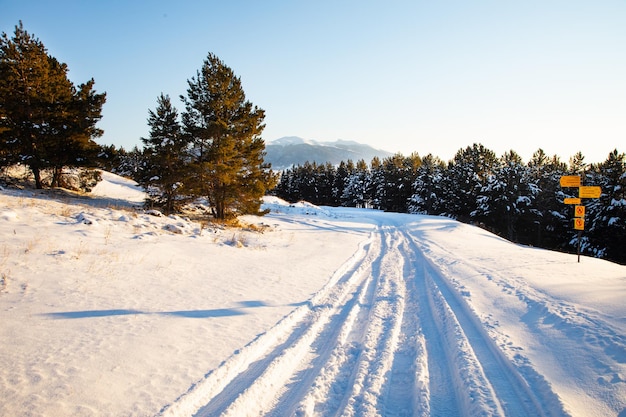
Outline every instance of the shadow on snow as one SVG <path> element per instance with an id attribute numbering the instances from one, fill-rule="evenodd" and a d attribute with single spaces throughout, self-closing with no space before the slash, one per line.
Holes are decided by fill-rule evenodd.
<path id="1" fill-rule="evenodd" d="M 269 305 L 261 301 L 251 300 L 239 302 L 239 308 L 208 309 L 206 310 L 186 310 L 162 312 L 154 313 L 131 309 L 117 309 L 95 310 L 74 311 L 46 313 L 42 315 L 54 319 L 76 319 L 134 315 L 155 315 L 173 316 L 187 318 L 210 318 L 234 316 L 248 314 L 242 309 L 247 308 L 267 307 Z"/>

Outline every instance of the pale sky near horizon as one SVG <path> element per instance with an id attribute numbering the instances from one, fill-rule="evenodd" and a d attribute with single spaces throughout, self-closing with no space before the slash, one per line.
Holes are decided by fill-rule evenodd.
<path id="1" fill-rule="evenodd" d="M 248 100 L 266 111 L 264 139 L 270 141 L 287 135 L 322 141 L 353 140 L 392 152 L 432 154 L 449 161 L 459 149 L 479 142 L 500 155 L 513 148 L 526 162 L 538 148 L 565 161 L 579 150 L 588 162 L 602 162 L 614 148 L 626 153 L 626 1 L 616 1 L 394 1 L 134 1 L 0 0 L 0 31 L 12 35 L 19 21 L 47 47 L 50 54 L 69 65 L 71 79 L 76 85 L 94 77 L 96 90 L 108 93 L 100 126 L 106 133 L 97 142 L 131 148 L 148 134 L 147 117 L 161 92 L 170 95 L 179 111 L 183 110 L 177 97 L 186 92 L 187 82 L 200 69 L 209 52 L 214 53 L 240 77 Z"/>

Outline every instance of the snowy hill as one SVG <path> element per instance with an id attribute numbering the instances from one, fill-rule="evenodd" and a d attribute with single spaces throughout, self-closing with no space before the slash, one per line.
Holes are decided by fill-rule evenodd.
<path id="1" fill-rule="evenodd" d="M 272 212 L 263 218 L 245 217 L 249 228 L 233 229 L 199 224 L 178 216 L 154 216 L 135 207 L 144 197 L 134 182 L 106 173 L 91 197 L 54 199 L 47 191 L 0 189 L 0 352 L 0 416 L 232 416 L 263 415 L 332 416 L 336 415 L 503 416 L 626 416 L 626 267 L 596 259 L 551 252 L 512 244 L 483 230 L 445 218 L 379 212 L 374 210 L 319 207 L 303 202 L 293 205 L 272 197 L 264 202 Z"/>
<path id="2" fill-rule="evenodd" d="M 307 161 L 322 164 L 329 162 L 334 165 L 338 164 L 342 161 L 346 161 L 350 159 L 356 163 L 358 160 L 363 159 L 369 164 L 374 156 L 378 156 L 381 159 L 392 155 L 392 153 L 385 151 L 372 148 L 371 146 L 352 141 L 339 140 L 331 142 L 321 142 L 305 139 L 295 137 L 285 137 L 266 143 L 266 154 L 265 161 L 271 163 L 274 170 L 282 170 L 290 167 L 294 165 L 302 165 Z"/>

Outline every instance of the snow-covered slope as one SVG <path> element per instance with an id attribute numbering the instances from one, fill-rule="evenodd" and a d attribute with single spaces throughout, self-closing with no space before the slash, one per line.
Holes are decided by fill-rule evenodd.
<path id="1" fill-rule="evenodd" d="M 626 267 L 585 257 L 577 264 L 575 256 L 514 245 L 480 229 L 443 218 L 289 204 L 273 197 L 264 203 L 273 213 L 262 218 L 245 217 L 255 230 L 207 227 L 177 216 L 153 216 L 128 206 L 143 200 L 142 192 L 130 182 L 107 173 L 91 199 L 55 201 L 39 191 L 0 190 L 0 352 L 0 415 L 20 416 L 359 415 L 466 415 L 625 416 L 626 405 Z"/>

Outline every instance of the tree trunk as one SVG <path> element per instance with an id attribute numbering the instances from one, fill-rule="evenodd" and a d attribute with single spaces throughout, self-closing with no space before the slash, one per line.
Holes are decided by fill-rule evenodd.
<path id="1" fill-rule="evenodd" d="M 31 166 L 31 169 L 33 173 L 35 181 L 35 185 L 36 189 L 42 189 L 43 187 L 41 180 L 41 175 L 39 167 L 34 166 L 36 167 Z"/>
<path id="2" fill-rule="evenodd" d="M 223 201 L 216 201 L 216 212 L 215 214 L 217 219 L 221 220 L 225 220 L 225 206 Z"/>
<path id="3" fill-rule="evenodd" d="M 53 188 L 56 187 L 60 187 L 62 186 L 61 182 L 62 168 L 56 167 L 54 167 L 52 181 L 50 186 Z"/>

